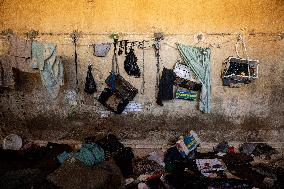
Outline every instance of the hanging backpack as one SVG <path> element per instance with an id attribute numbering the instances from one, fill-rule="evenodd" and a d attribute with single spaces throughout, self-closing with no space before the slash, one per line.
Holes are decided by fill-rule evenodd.
<path id="1" fill-rule="evenodd" d="M 121 114 L 129 102 L 128 100 L 124 100 L 118 93 L 114 92 L 109 88 L 105 88 L 100 95 L 98 101 L 106 107 L 112 111 L 117 114 Z"/>
<path id="2" fill-rule="evenodd" d="M 96 84 L 94 78 L 92 74 L 92 65 L 89 65 L 88 68 L 87 74 L 86 78 L 85 87 L 84 91 L 89 94 L 92 94 L 97 91 L 96 86 Z"/>
<path id="3" fill-rule="evenodd" d="M 124 62 L 124 66 L 125 70 L 126 71 L 128 75 L 138 77 L 140 77 L 140 70 L 137 63 L 137 58 L 135 54 L 134 55 L 134 50 L 131 48 L 129 53 L 128 53 Z"/>
<path id="4" fill-rule="evenodd" d="M 100 95 L 98 101 L 106 107 L 112 111 L 118 114 L 121 114 L 129 102 L 130 101 L 135 97 L 138 92 L 139 91 L 135 88 L 128 82 L 119 74 L 119 68 L 117 59 L 116 48 L 116 43 L 115 41 L 114 48 L 115 46 L 114 53 L 112 60 L 112 70 L 109 75 L 105 81 L 105 82 L 108 86 L 109 87 L 104 89 L 104 90 Z"/>
<path id="5" fill-rule="evenodd" d="M 127 81 L 120 75 L 119 74 L 115 75 L 114 73 L 111 73 L 105 81 L 105 82 L 112 91 L 118 94 L 119 94 L 119 96 L 125 100 L 126 100 L 130 101 L 134 99 L 134 98 L 138 92 L 138 90 Z"/>
<path id="6" fill-rule="evenodd" d="M 249 59 L 249 57 L 247 53 L 246 45 L 242 34 L 238 34 L 237 43 L 236 41 L 235 48 L 237 56 L 237 57 L 230 56 L 224 61 L 223 66 L 222 77 L 224 86 L 235 87 L 239 87 L 245 84 L 250 84 L 253 80 L 258 79 L 258 72 L 259 60 L 257 60 Z M 245 58 L 241 58 L 239 54 L 239 50 L 238 49 L 241 44 L 243 48 L 243 53 L 246 57 Z"/>

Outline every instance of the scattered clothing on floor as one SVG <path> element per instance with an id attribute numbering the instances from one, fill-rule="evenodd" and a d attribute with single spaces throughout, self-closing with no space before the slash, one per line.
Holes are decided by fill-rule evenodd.
<path id="1" fill-rule="evenodd" d="M 40 71 L 43 84 L 46 88 L 53 99 L 57 98 L 60 88 L 64 83 L 64 69 L 63 64 L 61 58 L 57 57 L 56 50 L 56 46 L 55 44 L 47 43 L 33 42 L 32 45 L 32 67 L 35 69 L 39 69 Z"/>
<path id="2" fill-rule="evenodd" d="M 268 157 L 274 154 L 280 153 L 278 151 L 269 145 L 265 143 L 260 143 L 259 145 L 258 143 L 252 153 L 253 155 L 257 156 L 264 155 Z"/>
<path id="3" fill-rule="evenodd" d="M 29 188 L 36 188 L 41 189 L 45 188 L 54 189 L 57 187 L 50 183 L 46 180 L 46 176 L 43 171 L 38 168 L 27 168 L 25 169 L 15 170 L 11 170 L 7 171 L 4 175 L 0 174 L 0 188 L 10 189 Z"/>
<path id="4" fill-rule="evenodd" d="M 165 175 L 165 180 L 170 187 L 170 189 L 191 189 L 189 188 L 198 189 L 203 189 L 207 188 L 207 184 L 204 180 L 204 179 L 196 175 L 193 175 L 185 171 L 179 171 Z"/>
<path id="5" fill-rule="evenodd" d="M 60 163 L 62 164 L 68 159 L 72 157 L 73 157 L 79 160 L 85 164 L 86 165 L 90 166 L 98 164 L 104 161 L 105 160 L 105 156 L 104 151 L 99 145 L 95 144 L 83 144 L 79 152 L 69 152 L 71 153 L 64 152 L 57 157 Z"/>
<path id="6" fill-rule="evenodd" d="M 208 48 L 203 48 L 191 46 L 180 44 L 177 45 L 177 46 L 179 50 L 182 57 L 191 70 L 196 76 L 202 84 L 202 88 L 200 97 L 199 108 L 202 112 L 206 113 L 210 113 L 211 111 L 211 65 L 210 67 L 211 50 Z"/>
<path id="7" fill-rule="evenodd" d="M 91 167 L 86 165 L 80 161 L 77 160 L 73 161 L 67 161 L 56 170 L 48 175 L 47 179 L 52 183 L 59 188 L 66 189 L 83 189 L 81 188 L 90 189 L 109 189 L 113 188 L 122 189 L 124 188 L 124 180 L 120 170 L 117 166 L 113 161 L 105 161 L 98 165 Z"/>
<path id="8" fill-rule="evenodd" d="M 125 147 L 125 148 L 114 155 L 113 154 L 113 158 L 115 162 L 120 169 L 124 177 L 126 178 L 132 175 L 133 173 L 133 166 L 132 159 L 134 158 L 134 154 L 132 150 L 133 149 L 129 147 Z"/>
<path id="9" fill-rule="evenodd" d="M 162 75 L 159 82 L 159 89 L 157 99 L 157 104 L 161 106 L 163 106 L 163 105 L 162 101 L 171 100 L 174 98 L 173 91 L 173 85 L 174 77 L 173 70 L 165 68 L 163 68 Z"/>
<path id="10" fill-rule="evenodd" d="M 252 154 L 256 146 L 256 144 L 252 143 L 245 143 L 241 145 L 239 149 L 240 152 L 248 155 Z"/>
<path id="11" fill-rule="evenodd" d="M 169 148 L 165 153 L 164 157 L 165 167 L 165 171 L 168 172 L 172 172 L 176 171 L 178 166 L 177 167 L 177 162 L 181 162 L 184 161 L 185 158 L 184 158 L 176 147 L 177 146 L 173 146 Z"/>
<path id="12" fill-rule="evenodd" d="M 103 43 L 99 44 L 93 44 L 94 54 L 95 56 L 100 57 L 105 57 L 111 48 L 111 43 Z"/>
<path id="13" fill-rule="evenodd" d="M 203 176 L 211 178 L 216 178 L 217 176 L 216 172 L 220 171 L 224 171 L 226 170 L 226 166 L 225 165 L 221 160 L 217 159 L 196 159 L 196 164 L 198 168 L 198 169 L 202 174 Z"/>
<path id="14" fill-rule="evenodd" d="M 124 146 L 118 139 L 115 135 L 111 134 L 108 134 L 108 135 L 102 138 L 96 142 L 99 145 L 103 148 L 105 153 L 106 159 L 108 159 L 114 154 L 119 152 L 123 150 Z"/>
<path id="15" fill-rule="evenodd" d="M 132 160 L 134 157 L 134 155 L 132 150 L 130 147 L 126 147 L 119 141 L 115 135 L 111 134 L 110 134 L 105 137 L 97 141 L 96 143 L 101 146 L 104 150 L 106 155 L 106 159 L 113 157 L 113 158 L 120 169 L 124 177 L 128 178 L 127 177 L 133 174 L 133 169 Z"/>
<path id="16" fill-rule="evenodd" d="M 227 153 L 230 146 L 229 146 L 228 142 L 224 141 L 220 143 L 215 147 L 213 148 L 214 152 L 218 152 Z"/>

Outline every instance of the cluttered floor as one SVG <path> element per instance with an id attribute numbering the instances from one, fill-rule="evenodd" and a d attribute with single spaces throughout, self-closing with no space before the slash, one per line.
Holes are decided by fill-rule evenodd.
<path id="1" fill-rule="evenodd" d="M 230 146 L 228 142 L 222 142 L 209 151 L 205 151 L 200 147 L 201 142 L 196 133 L 192 130 L 191 132 L 177 139 L 173 144 L 164 150 L 158 149 L 153 151 L 146 156 L 139 156 L 134 153 L 134 149 L 125 146 L 115 135 L 111 134 L 104 136 L 97 136 L 85 138 L 80 147 L 64 144 L 49 143 L 45 146 L 40 146 L 30 141 L 21 141 L 21 144 L 10 141 L 17 141 L 17 136 L 13 135 L 5 138 L 3 142 L 3 147 L 0 151 L 0 188 L 10 189 L 29 188 L 79 188 L 110 189 L 120 188 L 133 189 L 174 189 L 197 188 L 219 189 L 224 188 L 284 188 L 284 158 L 283 153 L 264 143 L 255 144 L 253 143 L 245 143 L 238 147 Z"/>

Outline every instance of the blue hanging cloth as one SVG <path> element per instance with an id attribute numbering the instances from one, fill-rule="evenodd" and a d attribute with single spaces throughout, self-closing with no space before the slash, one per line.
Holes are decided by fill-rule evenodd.
<path id="1" fill-rule="evenodd" d="M 58 57 L 56 51 L 56 45 L 51 43 L 43 43 L 34 41 L 32 44 L 32 68 L 40 70 L 42 82 L 53 99 L 57 98 L 60 88 L 64 83 L 64 67 L 61 58 Z"/>
<path id="2" fill-rule="evenodd" d="M 202 88 L 201 91 L 199 108 L 202 112 L 206 113 L 210 113 L 211 111 L 211 70 L 210 66 L 211 50 L 208 48 L 204 48 L 185 45 L 181 44 L 177 44 L 178 49 L 182 57 L 194 74 L 195 74 L 202 84 Z"/>

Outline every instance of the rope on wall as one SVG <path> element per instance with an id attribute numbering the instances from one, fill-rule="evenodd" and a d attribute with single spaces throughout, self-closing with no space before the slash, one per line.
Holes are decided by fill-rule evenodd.
<path id="1" fill-rule="evenodd" d="M 260 35 L 261 36 L 278 36 L 283 35 L 283 33 L 269 32 L 251 32 L 247 34 L 249 35 L 254 36 Z M 196 33 L 164 33 L 164 36 L 192 36 L 196 35 Z M 205 32 L 204 34 L 210 36 L 228 36 L 235 35 L 235 33 L 225 33 L 219 32 L 221 33 L 216 32 L 208 33 Z M 131 32 L 133 33 L 128 33 L 124 32 L 126 33 L 119 33 L 119 36 L 134 35 L 148 35 L 152 36 L 154 34 L 152 33 L 139 33 Z M 113 33 L 91 33 L 81 32 L 82 35 L 88 35 L 92 36 L 93 35 L 105 36 L 109 36 Z M 70 33 L 58 33 L 46 32 L 42 32 L 38 34 L 41 35 L 62 35 L 70 35 Z"/>
<path id="2" fill-rule="evenodd" d="M 230 39 L 224 42 L 217 42 L 209 43 L 203 42 L 201 43 L 207 44 L 208 47 L 213 48 L 220 48 L 228 45 L 224 45 L 226 44 L 236 40 L 235 36 L 240 34 L 238 33 L 224 33 L 220 32 L 222 33 L 204 33 L 204 35 L 214 37 L 232 37 L 232 39 Z M 254 37 L 275 37 L 274 39 L 270 40 L 266 39 L 264 40 L 265 42 L 270 41 L 276 41 L 283 40 L 284 38 L 284 33 L 278 33 L 272 32 L 268 33 L 262 32 L 251 32 L 246 34 L 247 36 Z M 34 40 L 36 38 L 34 37 L 47 36 L 71 36 L 75 33 L 74 32 L 70 33 L 63 33 L 41 32 L 41 33 L 37 31 L 36 36 L 32 36 Z M 89 36 L 108 36 L 108 37 L 113 34 L 109 33 L 103 33 L 79 32 L 81 37 L 82 36 L 84 35 Z M 188 33 L 184 34 L 180 33 L 167 33 L 162 35 L 166 36 L 164 37 L 183 36 L 194 36 L 197 34 L 195 33 Z M 0 40 L 6 40 L 8 35 L 12 33 L 14 33 L 11 29 L 7 29 L 0 32 Z M 134 35 L 152 36 L 152 34 L 148 33 L 121 33 L 118 35 L 123 36 L 136 36 Z M 144 39 L 144 50 L 148 50 L 152 49 L 152 44 L 148 44 L 151 42 L 149 41 L 145 41 Z M 76 47 L 90 47 L 90 44 L 78 44 L 78 42 L 76 42 Z M 72 43 L 57 43 L 57 45 L 74 45 L 74 40 L 72 37 Z M 165 42 L 164 44 L 173 48 L 176 49 L 175 44 L 170 44 Z M 29 34 L 33 34 L 35 30 L 31 30 L 31 31 L 23 34 L 29 37 Z M 134 41 L 134 43 L 138 43 L 138 46 L 142 44 L 142 41 Z M 246 40 L 249 41 L 253 38 Z"/>

